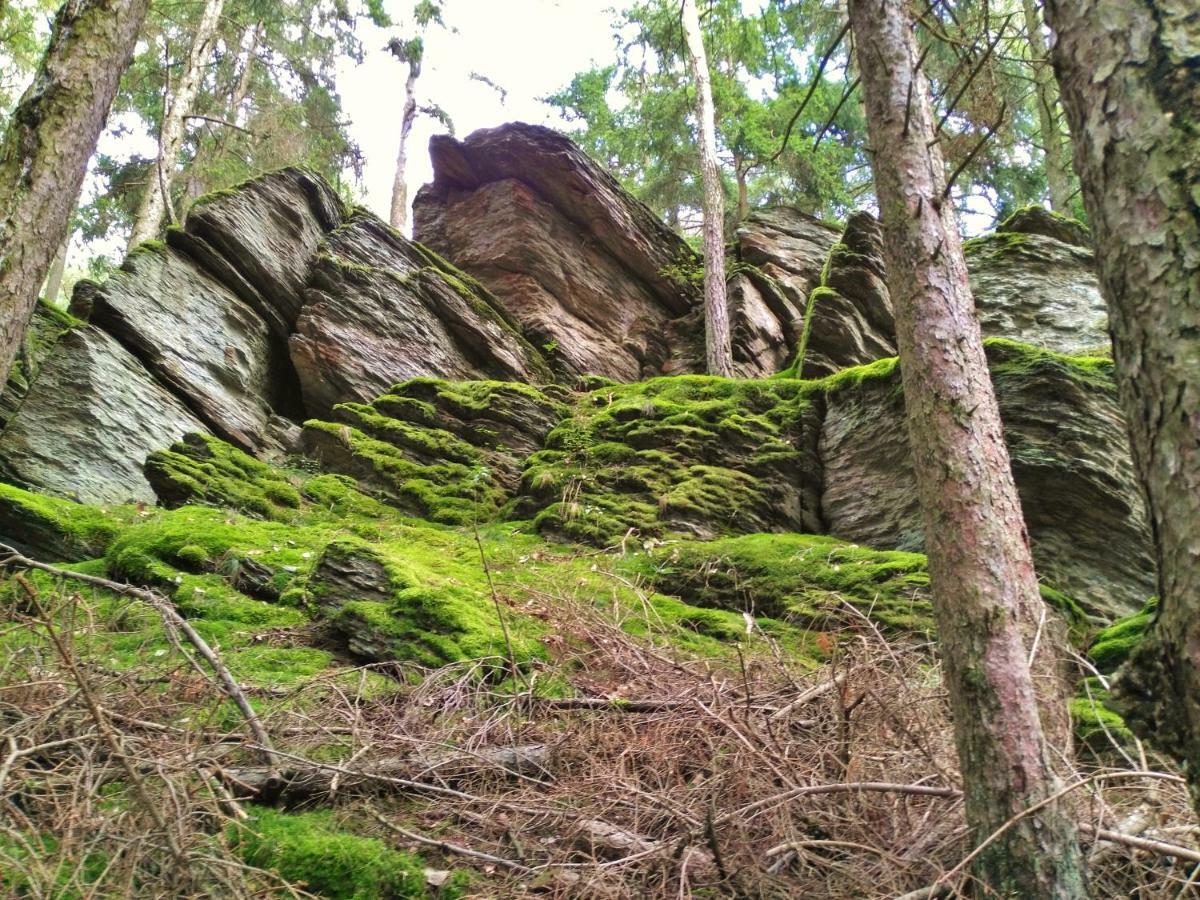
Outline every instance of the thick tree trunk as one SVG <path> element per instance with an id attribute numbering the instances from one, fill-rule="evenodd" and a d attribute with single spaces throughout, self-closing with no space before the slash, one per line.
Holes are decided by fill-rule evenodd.
<path id="1" fill-rule="evenodd" d="M 704 192 L 703 217 L 706 355 L 708 374 L 728 377 L 733 374 L 731 344 L 725 279 L 723 230 L 724 196 L 716 147 L 715 118 L 706 53 L 695 0 L 683 0 L 682 22 L 696 95 L 701 165 Z"/>
<path id="2" fill-rule="evenodd" d="M 416 82 L 420 75 L 421 65 L 419 60 L 409 59 L 408 64 L 408 73 L 405 86 L 405 101 L 402 114 L 401 131 L 394 178 L 390 212 L 390 223 L 395 229 L 403 231 L 406 225 L 408 209 L 406 172 L 407 158 L 407 144 L 417 112 L 415 92 Z"/>
<path id="3" fill-rule="evenodd" d="M 1058 213 L 1068 214 L 1072 192 L 1064 142 L 1055 109 L 1059 100 L 1053 74 L 1047 59 L 1048 50 L 1042 29 L 1042 22 L 1034 0 L 1022 0 L 1024 18 L 1032 61 L 1035 85 L 1035 100 L 1044 155 L 1044 167 L 1049 189 L 1051 208 Z"/>
<path id="4" fill-rule="evenodd" d="M 56 304 L 60 293 L 65 270 L 65 265 L 70 233 L 69 228 L 67 236 L 63 241 L 54 257 L 48 273 L 42 295 L 42 299 L 49 304 Z"/>
<path id="5" fill-rule="evenodd" d="M 965 811 L 976 841 L 982 841 L 1009 819 L 1053 793 L 1054 783 L 1022 633 L 1024 623 L 1036 622 L 1042 604 L 975 312 L 951 201 L 945 195 L 945 166 L 935 141 L 927 85 L 916 69 L 917 52 L 904 0 L 850 0 L 849 9 L 862 80 L 891 293 L 894 302 L 909 434 L 924 525 L 936 621 L 965 791 Z M 975 872 L 996 896 L 1074 898 L 1086 896 L 1075 825 L 1063 809 L 1054 803 L 1012 825 L 978 857 Z"/>
<path id="6" fill-rule="evenodd" d="M 57 13 L 45 57 L 32 83 L 17 106 L 0 141 L 0 391 L 16 354 L 54 255 L 66 237 L 87 166 L 108 115 L 122 73 L 128 64 L 150 0 L 68 0 Z"/>
<path id="7" fill-rule="evenodd" d="M 169 97 L 160 130 L 157 156 L 135 214 L 128 246 L 129 251 L 141 243 L 159 236 L 170 207 L 170 190 L 175 174 L 175 168 L 184 143 L 186 122 L 202 83 L 205 67 L 212 53 L 224 0 L 206 0 L 181 76 Z"/>
<path id="8" fill-rule="evenodd" d="M 1200 812 L 1200 129 L 1200 20 L 1194 0 L 1047 0 L 1047 17 L 1058 36 L 1052 55 L 1074 141 L 1074 158 L 1095 236 L 1101 289 L 1107 301 L 1119 387 L 1129 425 L 1134 459 L 1147 498 L 1158 563 L 1159 617 L 1116 686 L 1128 722 L 1138 733 L 1185 763 L 1194 803 Z"/>

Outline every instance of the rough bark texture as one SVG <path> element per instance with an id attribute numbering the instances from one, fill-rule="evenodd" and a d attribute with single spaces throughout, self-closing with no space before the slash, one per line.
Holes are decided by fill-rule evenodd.
<path id="1" fill-rule="evenodd" d="M 157 157 L 151 169 L 133 221 L 128 247 L 132 249 L 144 241 L 158 237 L 168 212 L 170 189 L 185 135 L 186 120 L 196 99 L 215 40 L 217 28 L 225 0 L 207 0 L 195 30 L 187 59 L 177 83 L 167 99 L 165 112 L 160 129 Z"/>
<path id="2" fill-rule="evenodd" d="M 1042 20 L 1034 0 L 1022 0 L 1022 8 L 1032 62 L 1035 86 L 1034 101 L 1036 105 L 1044 157 L 1044 166 L 1052 209 L 1063 214 L 1069 214 L 1071 191 L 1067 157 L 1056 111 L 1058 101 L 1057 90 L 1047 57 L 1048 51 L 1042 28 Z"/>
<path id="3" fill-rule="evenodd" d="M 8 374 L 54 255 L 66 237 L 71 213 L 77 200 L 87 164 L 106 121 L 122 73 L 127 66 L 149 4 L 147 0 L 68 0 L 58 12 L 42 65 L 14 111 L 0 144 L 0 375 Z"/>
<path id="4" fill-rule="evenodd" d="M 407 155 L 407 144 L 416 115 L 415 85 L 420 73 L 420 62 L 410 59 L 408 63 L 408 73 L 405 85 L 405 100 L 402 113 L 401 131 L 394 177 L 389 219 L 391 226 L 402 232 L 407 224 L 408 202 L 408 194 L 406 177 Z"/>
<path id="5" fill-rule="evenodd" d="M 849 8 L 862 80 L 889 271 L 918 494 L 922 505 L 934 608 L 965 790 L 965 811 L 976 840 L 981 841 L 1013 816 L 1050 795 L 1054 786 L 1021 624 L 1037 620 L 1042 603 L 976 318 L 951 203 L 945 197 L 944 163 L 934 141 L 927 85 L 917 70 L 917 53 L 904 0 L 851 0 Z M 979 855 L 974 872 L 999 896 L 1072 898 L 1086 896 L 1076 830 L 1066 811 L 1053 804 L 1011 826 Z"/>
<path id="6" fill-rule="evenodd" d="M 1146 493 L 1157 558 L 1160 614 L 1149 638 L 1141 644 L 1119 684 L 1128 722 L 1136 731 L 1185 762 L 1194 802 L 1200 810 L 1200 188 L 1200 20 L 1194 0 L 1048 0 L 1047 17 L 1057 34 L 1053 57 L 1075 142 L 1075 163 L 1083 185 L 1084 200 L 1095 231 L 1102 291 L 1108 304 L 1119 387 L 1129 422 L 1134 461 Z"/>
<path id="7" fill-rule="evenodd" d="M 708 373 L 727 377 L 733 375 L 733 366 L 725 281 L 723 224 L 724 214 L 724 197 L 716 148 L 715 118 L 706 53 L 695 0 L 683 0 L 682 23 L 696 96 L 701 168 L 704 190 L 703 231 L 705 268 L 704 277 L 706 358 Z"/>
<path id="8" fill-rule="evenodd" d="M 68 249 L 69 235 L 68 231 L 68 238 L 64 240 L 54 258 L 47 277 L 42 297 L 47 304 L 56 305 L 60 293 L 65 270 L 66 254 Z"/>

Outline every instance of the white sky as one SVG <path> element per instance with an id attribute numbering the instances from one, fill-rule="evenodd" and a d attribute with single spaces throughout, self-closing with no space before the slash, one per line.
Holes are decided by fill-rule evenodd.
<path id="1" fill-rule="evenodd" d="M 562 123 L 552 108 L 538 99 L 566 86 L 575 73 L 589 68 L 593 62 L 606 65 L 615 55 L 610 9 L 621 0 L 445 0 L 445 21 L 456 33 L 433 26 L 426 35 L 423 72 L 417 84 L 418 103 L 436 103 L 448 112 L 460 138 L 477 129 L 516 120 L 561 127 Z M 360 34 L 367 56 L 360 67 L 347 60 L 336 77 L 352 135 L 365 156 L 364 185 L 366 206 L 387 218 L 399 135 L 406 67 L 382 48 L 391 35 L 404 35 L 402 23 L 389 30 L 364 25 Z M 432 177 L 427 147 L 430 136 L 445 129 L 430 117 L 419 116 L 410 137 L 408 167 L 409 196 Z M 397 24 L 410 21 L 412 0 L 388 0 L 387 10 Z M 494 89 L 468 77 L 472 71 L 485 75 L 508 92 L 505 103 Z"/>

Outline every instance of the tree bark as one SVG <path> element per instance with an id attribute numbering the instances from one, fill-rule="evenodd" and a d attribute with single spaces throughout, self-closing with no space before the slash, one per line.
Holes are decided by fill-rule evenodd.
<path id="1" fill-rule="evenodd" d="M 205 66 L 212 53 L 224 0 L 207 0 L 195 31 L 182 74 L 168 99 L 160 129 L 157 156 L 135 214 L 127 250 L 131 250 L 142 242 L 158 237 L 168 214 L 171 185 L 175 176 L 175 167 L 183 147 L 186 122 L 202 83 Z"/>
<path id="2" fill-rule="evenodd" d="M 67 235 L 88 162 L 104 126 L 122 73 L 129 63 L 150 0 L 67 0 L 57 13 L 46 53 L 33 82 L 18 103 L 0 141 L 0 391 L 15 357 L 53 257 Z"/>
<path id="3" fill-rule="evenodd" d="M 936 142 L 926 82 L 917 69 L 917 52 L 904 0 L 850 0 L 849 11 L 863 87 L 890 288 L 894 303 L 909 435 L 924 526 L 935 615 L 965 792 L 965 815 L 978 843 L 1020 812 L 1052 795 L 1055 787 L 1022 632 L 1038 621 L 1043 608 L 984 351 L 951 200 L 946 195 L 945 166 Z M 1081 898 L 1086 896 L 1076 828 L 1064 809 L 1053 802 L 1035 814 L 1019 819 L 977 857 L 975 874 L 998 896 Z"/>
<path id="4" fill-rule="evenodd" d="M 1034 0 L 1022 0 L 1024 17 L 1035 84 L 1034 100 L 1036 105 L 1044 157 L 1044 167 L 1049 189 L 1051 209 L 1068 216 L 1072 191 L 1064 139 L 1055 110 L 1059 100 L 1054 78 L 1047 59 L 1048 50 L 1042 30 L 1042 22 Z"/>
<path id="5" fill-rule="evenodd" d="M 1107 302 L 1119 388 L 1130 431 L 1134 461 L 1146 495 L 1158 565 L 1159 615 L 1115 687 L 1128 723 L 1137 732 L 1184 763 L 1194 805 L 1200 813 L 1200 129 L 1200 21 L 1194 0 L 1047 0 L 1047 17 L 1057 36 L 1052 55 L 1074 141 L 1074 158 L 1096 243 L 1101 290 Z"/>
<path id="6" fill-rule="evenodd" d="M 408 206 L 406 173 L 407 157 L 407 143 L 416 115 L 417 109 L 415 93 L 416 83 L 421 71 L 421 60 L 409 58 L 408 63 L 408 73 L 405 86 L 405 99 L 402 115 L 401 131 L 394 178 L 390 212 L 390 224 L 398 230 L 403 231 L 407 223 Z"/>
<path id="7" fill-rule="evenodd" d="M 682 22 L 692 77 L 695 86 L 703 189 L 704 295 L 707 370 L 709 374 L 730 377 L 733 373 L 731 342 L 728 313 L 724 261 L 724 239 L 723 234 L 724 196 L 716 147 L 715 118 L 706 53 L 695 0 L 683 0 Z"/>

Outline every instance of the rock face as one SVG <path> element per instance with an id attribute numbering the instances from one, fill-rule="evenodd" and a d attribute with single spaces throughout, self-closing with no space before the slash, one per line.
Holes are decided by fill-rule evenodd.
<path id="1" fill-rule="evenodd" d="M 153 502 L 155 496 L 142 472 L 142 462 L 151 451 L 168 445 L 190 431 L 206 431 L 205 426 L 177 399 L 149 375 L 139 362 L 112 337 L 93 327 L 75 328 L 61 338 L 54 353 L 46 360 L 20 408 L 0 437 L 0 479 L 95 505 L 136 501 Z"/>
<path id="2" fill-rule="evenodd" d="M 1140 607 L 1154 590 L 1154 570 L 1144 509 L 1124 438 L 1122 418 L 1106 360 L 1077 361 L 1006 342 L 992 342 L 988 351 L 1017 483 L 1040 575 L 1098 615 L 1114 617 Z M 921 518 L 915 491 L 897 371 L 830 393 L 819 450 L 824 466 L 822 512 L 829 534 L 869 546 L 887 549 L 920 550 L 923 546 Z"/>
<path id="3" fill-rule="evenodd" d="M 1066 353 L 1092 352 L 1109 346 L 1106 309 L 1094 269 L 1094 255 L 1082 225 L 1033 207 L 1014 214 L 992 234 L 966 242 L 965 247 L 973 294 L 984 334 L 1018 340 Z"/>
<path id="4" fill-rule="evenodd" d="M 436 136 L 430 144 L 435 180 L 421 189 L 414 203 L 415 238 L 454 261 L 486 285 L 536 344 L 544 348 L 557 369 L 567 375 L 596 374 L 626 381 L 661 373 L 669 364 L 668 324 L 696 306 L 699 293 L 687 277 L 699 263 L 686 244 L 565 137 L 541 127 L 511 125 L 472 133 L 464 142 Z"/>
<path id="5" fill-rule="evenodd" d="M 547 382 L 553 377 L 540 356 L 516 331 L 484 288 L 454 267 L 398 235 L 374 216 L 358 215 L 330 236 L 314 267 L 290 344 L 292 362 L 298 375 L 307 412 L 325 416 L 335 404 L 344 401 L 368 402 L 398 382 L 426 374 L 452 379 L 487 378 L 512 381 Z"/>

